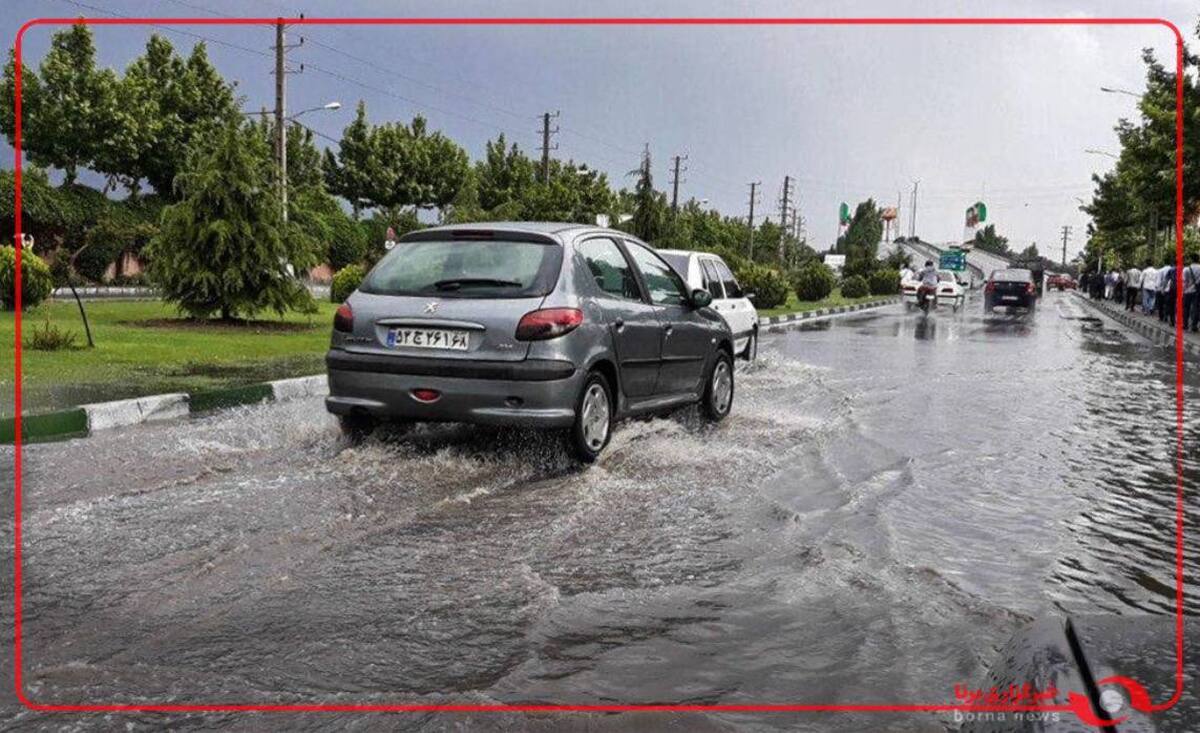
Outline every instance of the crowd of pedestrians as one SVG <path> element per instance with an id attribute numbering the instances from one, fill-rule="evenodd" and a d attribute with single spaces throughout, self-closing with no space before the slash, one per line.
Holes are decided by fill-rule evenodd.
<path id="1" fill-rule="evenodd" d="M 1192 256 L 1177 277 L 1176 269 L 1173 260 L 1161 267 L 1155 267 L 1148 263 L 1144 268 L 1131 267 L 1124 271 L 1113 270 L 1107 273 L 1086 273 L 1081 276 L 1080 289 L 1094 299 L 1110 300 L 1122 304 L 1127 311 L 1155 317 L 1165 324 L 1176 327 L 1177 318 L 1181 320 L 1183 329 L 1195 333 L 1200 332 L 1200 253 Z M 1177 297 L 1176 287 L 1182 287 L 1182 305 Z"/>

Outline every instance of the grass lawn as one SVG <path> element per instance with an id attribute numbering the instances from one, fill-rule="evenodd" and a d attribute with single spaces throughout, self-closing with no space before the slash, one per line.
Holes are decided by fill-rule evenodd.
<path id="1" fill-rule="evenodd" d="M 776 316 L 847 305 L 851 305 L 880 299 L 886 296 L 870 295 L 860 298 L 846 298 L 842 296 L 839 289 L 835 288 L 829 296 L 821 301 L 809 302 L 802 302 L 797 299 L 795 293 L 791 292 L 786 303 L 779 307 L 768 309 L 759 309 L 758 313 L 760 317 Z"/>
<path id="2" fill-rule="evenodd" d="M 30 414 L 85 403 L 167 392 L 191 392 L 321 372 L 335 305 L 318 300 L 319 312 L 313 315 L 289 314 L 281 319 L 270 313 L 260 314 L 258 321 L 244 325 L 184 322 L 172 306 L 158 301 L 84 301 L 96 347 L 88 350 L 77 306 L 73 301 L 48 301 L 22 314 L 23 412 Z M 9 311 L 0 313 L 0 340 L 10 355 L 0 366 L 0 417 L 13 415 L 14 363 L 11 346 L 14 342 L 15 316 Z M 39 352 L 27 347 L 33 329 L 47 323 L 76 333 L 76 349 Z"/>

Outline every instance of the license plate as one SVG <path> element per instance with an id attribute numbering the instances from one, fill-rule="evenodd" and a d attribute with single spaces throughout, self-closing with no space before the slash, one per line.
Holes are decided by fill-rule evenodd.
<path id="1" fill-rule="evenodd" d="M 436 329 L 406 328 L 389 329 L 387 337 L 387 346 L 391 348 L 399 348 L 403 347 L 460 350 L 469 350 L 469 337 L 467 332 Z"/>
<path id="2" fill-rule="evenodd" d="M 1019 296 L 1014 296 L 1006 295 L 1001 297 L 1001 300 L 1008 301 L 1014 301 L 1019 300 Z"/>

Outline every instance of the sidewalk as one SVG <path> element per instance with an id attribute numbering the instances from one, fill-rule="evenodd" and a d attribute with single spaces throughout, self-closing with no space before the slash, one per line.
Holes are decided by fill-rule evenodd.
<path id="1" fill-rule="evenodd" d="M 1102 312 L 1107 316 L 1147 337 L 1158 344 L 1174 346 L 1176 333 L 1175 329 L 1161 322 L 1153 315 L 1143 315 L 1140 311 L 1130 312 L 1110 301 L 1094 300 L 1076 291 L 1072 291 L 1078 299 L 1089 306 Z M 1200 357 L 1200 334 L 1184 331 L 1184 349 L 1186 353 Z"/>

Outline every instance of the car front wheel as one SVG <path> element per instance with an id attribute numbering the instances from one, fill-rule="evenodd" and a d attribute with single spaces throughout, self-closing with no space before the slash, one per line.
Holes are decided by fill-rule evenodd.
<path id="1" fill-rule="evenodd" d="M 718 422 L 725 418 L 731 410 L 734 394 L 734 369 L 729 353 L 723 350 L 719 350 L 708 377 L 702 401 L 702 408 L 705 415 L 710 421 Z"/>
<path id="2" fill-rule="evenodd" d="M 756 327 L 750 334 L 748 338 L 747 344 L 743 351 L 742 356 L 747 362 L 754 362 L 757 356 L 758 340 L 758 330 Z"/>
<path id="3" fill-rule="evenodd" d="M 610 440 L 613 421 L 613 402 L 611 389 L 606 378 L 598 372 L 592 372 L 586 380 L 578 403 L 576 407 L 574 423 L 568 435 L 569 446 L 576 457 L 583 463 L 593 463 Z"/>

